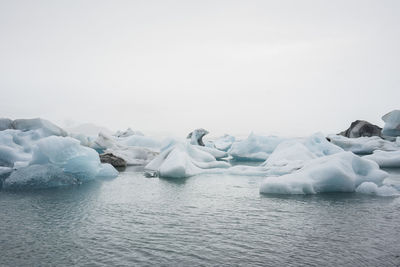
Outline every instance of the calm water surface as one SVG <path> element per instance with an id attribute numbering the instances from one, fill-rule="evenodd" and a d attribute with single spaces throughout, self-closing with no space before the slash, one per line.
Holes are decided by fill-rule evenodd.
<path id="1" fill-rule="evenodd" d="M 369 196 L 355 193 L 341 194 L 325 194 L 310 196 L 268 196 L 259 194 L 259 185 L 263 178 L 231 176 L 199 176 L 181 180 L 170 180 L 154 178 L 145 178 L 140 170 L 132 168 L 123 172 L 115 179 L 96 182 L 68 188 L 26 192 L 0 192 L 0 266 L 7 266 L 188 266 L 192 265 L 247 266 L 400 266 L 400 198 Z M 393 179 L 400 181 L 400 172 L 393 173 Z"/>

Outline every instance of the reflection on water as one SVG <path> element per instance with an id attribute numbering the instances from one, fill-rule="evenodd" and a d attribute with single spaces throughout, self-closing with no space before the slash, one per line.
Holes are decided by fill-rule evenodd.
<path id="1" fill-rule="evenodd" d="M 309 195 L 259 195 L 260 177 L 241 177 L 225 175 L 204 175 L 181 180 L 150 178 L 144 178 L 141 168 L 128 168 L 115 179 L 88 183 L 78 186 L 58 189 L 18 192 L 0 192 L 0 253 L 1 265 L 9 266 L 82 265 L 124 266 L 141 265 L 214 265 L 229 266 L 233 265 L 272 266 L 326 265 L 331 266 L 398 266 L 400 262 L 400 198 L 372 196 L 352 193 Z M 389 170 L 394 180 L 400 181 L 400 172 Z"/>

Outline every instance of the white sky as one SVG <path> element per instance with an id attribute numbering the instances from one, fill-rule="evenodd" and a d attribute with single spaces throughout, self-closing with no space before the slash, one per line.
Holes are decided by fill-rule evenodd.
<path id="1" fill-rule="evenodd" d="M 202 127 L 215 134 L 251 132 L 290 135 L 304 135 L 319 131 L 327 133 L 343 131 L 354 119 L 365 119 L 382 126 L 380 117 L 390 110 L 400 107 L 400 1 L 322 1 L 216 1 L 109 1 L 93 0 L 37 1 L 0 0 L 0 116 L 15 118 L 42 117 L 60 123 L 67 119 L 83 122 L 91 122 L 114 129 L 131 127 L 144 132 L 168 132 L 178 135 L 185 135 L 192 129 Z"/>

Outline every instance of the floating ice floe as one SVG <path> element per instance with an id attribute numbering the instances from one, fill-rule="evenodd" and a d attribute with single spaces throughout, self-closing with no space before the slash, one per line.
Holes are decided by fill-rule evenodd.
<path id="1" fill-rule="evenodd" d="M 214 147 L 219 150 L 227 152 L 231 147 L 232 145 L 235 141 L 235 137 L 227 134 L 225 134 L 225 135 L 221 137 L 216 139 L 213 143 Z"/>
<path id="2" fill-rule="evenodd" d="M 159 154 L 160 149 L 162 145 L 160 141 L 144 136 L 134 135 L 122 138 L 118 138 L 108 135 L 104 133 L 99 133 L 98 137 L 93 143 L 92 148 L 93 148 L 100 153 L 110 153 L 126 161 L 127 165 L 144 165 L 146 164 Z"/>
<path id="3" fill-rule="evenodd" d="M 382 134 L 386 136 L 390 136 L 395 137 L 400 136 L 400 110 L 394 110 L 386 114 L 382 117 L 382 119 L 385 123 L 382 133 Z"/>
<path id="4" fill-rule="evenodd" d="M 274 150 L 278 144 L 286 139 L 274 136 L 262 136 L 251 133 L 248 138 L 241 141 L 237 141 L 232 144 L 230 149 L 228 150 L 228 154 L 232 156 L 236 160 L 241 161 L 239 160 L 248 161 L 265 161 L 268 157 Z"/>
<path id="5" fill-rule="evenodd" d="M 150 163 L 146 165 L 145 170 L 149 173 L 157 173 L 157 176 L 169 178 L 184 178 L 199 174 L 210 173 L 221 173 L 221 170 L 230 167 L 229 163 L 222 161 L 217 161 L 213 155 L 203 150 L 205 147 L 178 142 L 179 143 L 172 144 L 166 148 L 154 159 Z"/>
<path id="6" fill-rule="evenodd" d="M 6 178 L 3 184 L 3 188 L 7 189 L 28 188 L 39 188 L 52 187 L 61 185 L 74 184 L 83 182 L 101 177 L 114 177 L 119 174 L 110 164 L 101 164 L 98 153 L 94 150 L 80 145 L 79 141 L 69 137 L 52 136 L 41 138 L 37 130 L 25 132 L 17 130 L 7 130 L 0 132 L 2 139 L 2 145 L 7 143 L 3 141 L 5 136 L 11 137 L 13 141 L 8 143 L 9 153 L 6 158 L 14 160 L 8 164 L 15 169 L 8 178 Z"/>
<path id="7" fill-rule="evenodd" d="M 328 137 L 332 143 L 342 148 L 346 151 L 350 151 L 357 154 L 369 154 L 373 153 L 373 151 L 377 150 L 388 151 L 392 151 L 399 150 L 400 148 L 399 144 L 395 142 L 388 141 L 376 136 L 370 137 L 348 138 L 343 136 L 337 135 L 329 135 Z"/>
<path id="8" fill-rule="evenodd" d="M 317 158 L 327 156 L 344 151 L 341 148 L 327 141 L 325 137 L 320 133 L 317 133 L 307 138 L 288 140 L 280 143 L 269 157 L 261 166 L 267 171 L 268 175 L 280 175 L 290 173 L 301 168 L 309 161 Z"/>
<path id="9" fill-rule="evenodd" d="M 66 132 L 62 129 L 48 121 L 41 119 L 17 120 L 11 121 L 11 124 L 5 123 L 6 119 L 1 119 L 0 125 L 9 124 L 0 131 L 0 181 L 5 189 L 26 188 L 40 188 L 79 183 L 101 177 L 114 177 L 119 174 L 110 164 L 101 164 L 98 153 L 93 149 L 80 145 L 79 141 L 70 137 L 65 137 Z"/>
<path id="10" fill-rule="evenodd" d="M 299 138 L 289 139 L 280 143 L 268 158 L 268 159 L 259 166 L 235 166 L 229 169 L 229 173 L 235 175 L 246 175 L 269 176 L 283 175 L 291 173 L 300 169 L 308 162 L 314 159 L 341 152 L 344 150 L 328 141 L 321 133 L 317 133 L 306 138 Z"/>
<path id="11" fill-rule="evenodd" d="M 342 152 L 314 159 L 308 162 L 299 170 L 292 173 L 281 176 L 271 177 L 266 178 L 260 188 L 260 193 L 277 194 L 312 194 L 328 192 L 354 192 L 361 185 L 365 182 L 369 182 L 374 183 L 377 187 L 382 185 L 382 181 L 389 175 L 385 172 L 380 170 L 378 165 L 372 161 L 364 159 L 350 152 Z M 362 191 L 365 186 L 360 189 Z"/>
<path id="12" fill-rule="evenodd" d="M 372 155 L 368 155 L 363 157 L 363 158 L 371 160 L 377 163 L 380 167 L 395 168 L 400 168 L 400 146 L 398 151 L 382 151 L 378 150 L 374 151 Z"/>

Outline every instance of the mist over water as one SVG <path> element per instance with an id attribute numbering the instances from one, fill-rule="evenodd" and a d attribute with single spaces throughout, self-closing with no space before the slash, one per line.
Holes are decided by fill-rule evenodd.
<path id="1" fill-rule="evenodd" d="M 363 119 L 382 126 L 380 116 L 398 107 L 399 91 L 400 34 L 398 30 L 400 6 L 398 1 L 368 1 L 360 0 L 327 2 L 309 1 L 209 1 L 121 1 L 117 3 L 103 0 L 71 1 L 64 2 L 15 0 L 0 2 L 0 91 L 3 99 L 0 114 L 13 119 L 39 117 L 45 118 L 61 125 L 65 119 L 98 124 L 116 130 L 131 127 L 147 134 L 156 131 L 182 136 L 196 128 L 202 127 L 216 134 L 247 134 L 251 131 L 270 134 L 305 136 L 318 131 L 333 133 L 344 129 L 355 119 Z"/>

